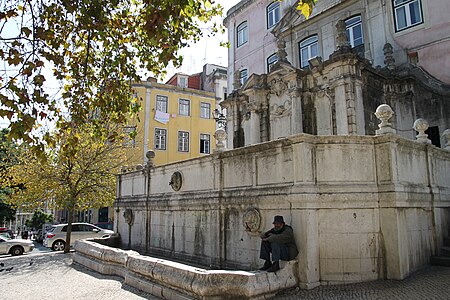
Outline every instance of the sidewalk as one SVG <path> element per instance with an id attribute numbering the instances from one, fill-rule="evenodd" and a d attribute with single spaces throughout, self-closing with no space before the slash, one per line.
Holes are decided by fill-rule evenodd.
<path id="1" fill-rule="evenodd" d="M 103 275 L 89 270 L 77 265 L 72 265 L 72 254 L 53 253 L 15 257 L 0 258 L 0 263 L 4 264 L 0 273 L 0 299 L 4 300 L 29 299 L 50 299 L 54 300 L 83 299 L 95 300 L 106 299 L 128 300 L 143 299 L 160 299 L 154 296 L 144 293 L 136 289 L 123 284 L 123 278 Z M 323 286 L 308 291 L 298 289 L 288 290 L 280 293 L 274 299 L 286 300 L 303 299 L 402 299 L 406 300 L 425 299 L 450 299 L 450 267 L 444 267 L 430 266 L 401 281 L 385 280 L 347 285 Z"/>
<path id="2" fill-rule="evenodd" d="M 429 266 L 425 269 L 419 271 L 413 274 L 409 277 L 401 281 L 393 280 L 381 280 L 356 284 L 327 286 L 321 286 L 315 289 L 309 291 L 297 289 L 280 293 L 276 298 L 284 300 L 305 299 L 309 300 L 314 299 L 400 299 L 406 300 L 443 299 L 450 299 L 450 267 Z"/>

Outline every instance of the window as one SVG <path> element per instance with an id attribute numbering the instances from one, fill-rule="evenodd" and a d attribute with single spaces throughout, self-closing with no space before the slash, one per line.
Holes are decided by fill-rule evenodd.
<path id="1" fill-rule="evenodd" d="M 187 88 L 188 86 L 188 81 L 186 77 L 183 77 L 179 76 L 178 79 L 178 86 L 182 88 Z"/>
<path id="2" fill-rule="evenodd" d="M 422 17 L 421 0 L 394 0 L 394 14 L 396 29 L 396 31 L 400 31 L 419 24 L 423 23 Z"/>
<path id="3" fill-rule="evenodd" d="M 179 131 L 178 134 L 178 151 L 181 152 L 189 152 L 189 133 L 187 132 Z"/>
<path id="4" fill-rule="evenodd" d="M 156 110 L 162 112 L 167 113 L 168 99 L 168 97 L 159 95 L 157 95 L 156 98 Z"/>
<path id="5" fill-rule="evenodd" d="M 239 47 L 244 44 L 248 41 L 248 32 L 247 21 L 243 21 L 237 28 L 237 47 Z"/>
<path id="6" fill-rule="evenodd" d="M 155 128 L 155 132 L 154 147 L 155 150 L 166 150 L 167 132 L 167 130 L 165 129 Z"/>
<path id="7" fill-rule="evenodd" d="M 209 119 L 210 117 L 211 111 L 210 107 L 212 106 L 208 103 L 201 102 L 200 107 L 200 117 L 202 118 Z"/>
<path id="8" fill-rule="evenodd" d="M 271 55 L 267 58 L 267 72 L 270 72 L 270 70 L 272 66 L 273 65 L 278 62 L 278 57 L 276 53 L 275 53 Z"/>
<path id="9" fill-rule="evenodd" d="M 240 79 L 241 85 L 244 85 L 245 81 L 246 82 L 248 78 L 248 70 L 246 69 L 244 69 L 240 71 Z"/>
<path id="10" fill-rule="evenodd" d="M 223 97 L 224 101 L 227 97 L 227 89 L 225 86 L 223 89 L 223 95 L 224 95 Z"/>
<path id="11" fill-rule="evenodd" d="M 100 231 L 95 227 L 90 225 L 82 224 L 77 225 L 79 226 L 79 231 L 88 232 Z"/>
<path id="12" fill-rule="evenodd" d="M 200 134 L 200 153 L 207 154 L 211 153 L 210 152 L 210 135 L 208 134 Z"/>
<path id="13" fill-rule="evenodd" d="M 185 116 L 189 116 L 190 114 L 190 101 L 188 100 L 183 99 L 179 99 L 179 115 Z"/>
<path id="14" fill-rule="evenodd" d="M 300 67 L 303 68 L 309 68 L 309 66 L 308 61 L 312 58 L 318 56 L 318 37 L 319 36 L 315 35 L 305 39 L 299 43 L 300 61 Z"/>
<path id="15" fill-rule="evenodd" d="M 356 47 L 363 44 L 364 43 L 363 38 L 362 25 L 361 20 L 361 16 L 355 16 L 350 18 L 345 21 L 346 27 L 347 36 L 350 44 L 352 48 Z"/>
<path id="16" fill-rule="evenodd" d="M 268 29 L 273 27 L 274 26 L 279 22 L 280 18 L 280 3 L 277 1 L 272 3 L 267 7 L 267 27 Z"/>

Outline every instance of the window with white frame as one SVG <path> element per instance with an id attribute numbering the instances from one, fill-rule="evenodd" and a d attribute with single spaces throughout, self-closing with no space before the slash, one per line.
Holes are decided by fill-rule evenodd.
<path id="1" fill-rule="evenodd" d="M 276 53 L 275 53 L 271 55 L 267 58 L 267 72 L 270 72 L 271 67 L 276 63 L 278 62 L 278 57 Z"/>
<path id="2" fill-rule="evenodd" d="M 189 116 L 190 114 L 190 101 L 185 99 L 179 99 L 179 115 L 184 116 Z"/>
<path id="3" fill-rule="evenodd" d="M 300 60 L 300 68 L 308 68 L 309 66 L 308 61 L 313 58 L 317 56 L 318 56 L 318 37 L 319 36 L 315 35 L 302 40 L 299 44 Z"/>
<path id="4" fill-rule="evenodd" d="M 167 129 L 155 128 L 155 132 L 154 147 L 155 150 L 166 150 L 167 133 Z"/>
<path id="5" fill-rule="evenodd" d="M 200 153 L 205 154 L 209 154 L 210 152 L 210 135 L 208 134 L 200 134 Z"/>
<path id="6" fill-rule="evenodd" d="M 244 69 L 240 71 L 240 81 L 241 85 L 244 85 L 245 81 L 246 82 L 248 78 L 248 70 L 246 69 Z"/>
<path id="7" fill-rule="evenodd" d="M 183 76 L 178 76 L 178 86 L 182 88 L 187 88 L 188 86 L 188 78 Z"/>
<path id="8" fill-rule="evenodd" d="M 267 27 L 268 29 L 273 27 L 274 26 L 279 22 L 280 18 L 280 2 L 276 1 L 267 6 Z"/>
<path id="9" fill-rule="evenodd" d="M 421 0 L 393 0 L 394 12 L 394 17 L 395 21 L 396 31 L 400 31 L 414 26 L 422 23 L 423 21 L 422 15 Z"/>
<path id="10" fill-rule="evenodd" d="M 178 133 L 178 151 L 181 152 L 189 152 L 189 134 L 188 132 L 180 131 Z"/>
<path id="11" fill-rule="evenodd" d="M 210 118 L 211 110 L 211 105 L 209 103 L 201 102 L 200 105 L 200 117 L 203 118 L 208 119 Z"/>
<path id="12" fill-rule="evenodd" d="M 156 110 L 162 112 L 167 113 L 168 103 L 168 97 L 166 96 L 157 95 L 156 98 Z"/>
<path id="13" fill-rule="evenodd" d="M 345 21 L 346 27 L 346 31 L 349 42 L 352 48 L 364 44 L 362 28 L 361 16 L 360 15 L 349 18 Z"/>
<path id="14" fill-rule="evenodd" d="M 248 30 L 247 21 L 245 21 L 240 24 L 240 25 L 237 26 L 237 47 L 239 47 L 244 44 L 248 41 Z"/>

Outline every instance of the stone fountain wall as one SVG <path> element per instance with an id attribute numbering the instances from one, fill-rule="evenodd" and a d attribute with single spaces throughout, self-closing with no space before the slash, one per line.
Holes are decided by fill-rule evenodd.
<path id="1" fill-rule="evenodd" d="M 381 278 L 402 279 L 412 272 L 427 265 L 431 255 L 436 255 L 450 224 L 450 151 L 438 148 L 428 144 L 404 139 L 388 132 L 379 136 L 315 136 L 303 134 L 163 166 L 140 168 L 122 173 L 118 178 L 115 227 L 120 234 L 123 247 L 146 253 L 209 267 L 250 270 L 258 268 L 262 262 L 259 258 L 260 232 L 271 227 L 274 215 L 283 215 L 287 224 L 292 225 L 300 252 L 296 273 L 301 288 L 311 288 L 320 284 L 368 281 Z"/>

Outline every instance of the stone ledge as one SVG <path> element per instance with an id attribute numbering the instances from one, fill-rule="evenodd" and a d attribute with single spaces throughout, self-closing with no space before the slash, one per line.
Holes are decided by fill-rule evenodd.
<path id="1" fill-rule="evenodd" d="M 243 271 L 207 270 L 162 259 L 141 255 L 134 251 L 127 251 L 109 247 L 87 240 L 77 240 L 74 247 L 76 251 L 73 257 L 74 262 L 106 275 L 117 275 L 125 279 L 125 283 L 149 293 L 165 299 L 264 299 L 272 296 L 281 290 L 298 286 L 298 280 L 294 274 L 297 266 L 297 261 L 286 262 L 281 270 L 275 273 L 270 273 L 258 271 L 251 272 Z"/>

